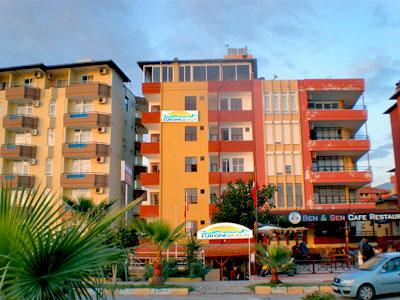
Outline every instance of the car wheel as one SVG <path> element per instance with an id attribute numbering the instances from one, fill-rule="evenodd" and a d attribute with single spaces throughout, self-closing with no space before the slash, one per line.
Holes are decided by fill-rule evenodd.
<path id="1" fill-rule="evenodd" d="M 375 295 L 375 292 L 374 287 L 368 284 L 364 284 L 358 289 L 357 298 L 360 300 L 370 300 L 374 299 Z"/>

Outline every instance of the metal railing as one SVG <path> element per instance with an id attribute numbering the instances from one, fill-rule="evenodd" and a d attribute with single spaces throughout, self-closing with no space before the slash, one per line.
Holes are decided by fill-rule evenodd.
<path id="1" fill-rule="evenodd" d="M 370 171 L 372 167 L 368 166 L 358 166 L 350 167 L 332 166 L 328 166 L 324 167 L 320 166 L 318 167 L 313 167 L 312 170 L 314 172 L 349 172 L 354 171 L 359 172 Z"/>
<path id="2" fill-rule="evenodd" d="M 343 259 L 334 259 L 306 260 L 308 259 L 300 260 L 296 260 L 294 261 L 296 265 L 297 273 L 302 274 L 312 274 L 333 273 L 342 272 L 350 270 L 354 268 L 355 261 L 351 258 L 345 258 Z"/>
<path id="3" fill-rule="evenodd" d="M 325 137 L 320 137 L 316 136 L 311 139 L 312 141 L 323 140 L 369 140 L 369 136 L 367 135 L 357 135 L 352 137 L 348 136 L 343 136 Z"/>

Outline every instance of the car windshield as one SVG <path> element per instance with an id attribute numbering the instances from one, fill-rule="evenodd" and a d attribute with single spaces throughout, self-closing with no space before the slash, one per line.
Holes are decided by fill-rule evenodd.
<path id="1" fill-rule="evenodd" d="M 375 270 L 378 266 L 380 266 L 385 259 L 384 257 L 380 256 L 377 256 L 373 257 L 358 267 L 361 270 L 366 270 L 371 271 Z"/>

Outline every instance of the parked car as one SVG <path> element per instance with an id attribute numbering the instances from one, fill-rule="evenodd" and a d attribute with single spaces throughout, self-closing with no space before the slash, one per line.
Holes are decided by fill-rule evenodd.
<path id="1" fill-rule="evenodd" d="M 371 300 L 377 295 L 392 293 L 400 293 L 400 252 L 393 252 L 391 253 L 385 253 L 374 256 L 369 260 L 358 267 L 358 269 L 349 271 L 341 274 L 335 277 L 332 283 L 332 288 L 334 292 L 342 296 L 349 297 L 356 297 L 361 300 Z"/>

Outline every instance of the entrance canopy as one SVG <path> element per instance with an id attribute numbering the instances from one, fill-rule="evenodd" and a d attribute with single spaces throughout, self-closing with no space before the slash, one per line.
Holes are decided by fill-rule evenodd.
<path id="1" fill-rule="evenodd" d="M 226 239 L 249 239 L 253 237 L 253 231 L 248 228 L 239 224 L 225 222 L 223 223 L 218 223 L 210 225 L 202 229 L 197 232 L 197 238 L 203 240 Z"/>

